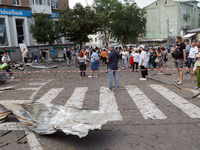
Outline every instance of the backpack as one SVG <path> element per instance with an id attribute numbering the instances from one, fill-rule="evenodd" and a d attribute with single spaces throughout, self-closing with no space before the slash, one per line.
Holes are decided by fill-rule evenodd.
<path id="1" fill-rule="evenodd" d="M 150 53 L 149 59 L 152 60 L 153 60 L 154 56 L 153 57 L 153 53 Z"/>

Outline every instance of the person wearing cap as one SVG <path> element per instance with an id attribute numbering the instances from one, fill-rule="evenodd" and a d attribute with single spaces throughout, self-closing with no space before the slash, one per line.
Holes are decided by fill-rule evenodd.
<path id="1" fill-rule="evenodd" d="M 139 65 L 141 68 L 142 79 L 141 77 L 140 80 L 142 81 L 146 81 L 146 76 L 148 75 L 147 62 L 147 54 L 144 50 L 144 46 L 142 46 L 144 45 L 140 46 L 140 50 L 141 52 L 140 56 Z"/>

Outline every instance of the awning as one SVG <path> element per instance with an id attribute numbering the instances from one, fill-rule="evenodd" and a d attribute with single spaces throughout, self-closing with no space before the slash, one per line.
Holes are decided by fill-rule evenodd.
<path id="1" fill-rule="evenodd" d="M 197 33 L 190 33 L 184 36 L 182 37 L 185 38 L 189 38 L 196 34 Z"/>

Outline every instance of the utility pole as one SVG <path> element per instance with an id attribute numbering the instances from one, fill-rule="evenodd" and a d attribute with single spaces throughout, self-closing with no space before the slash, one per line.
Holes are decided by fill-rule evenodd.
<path id="1" fill-rule="evenodd" d="M 169 19 L 167 17 L 167 44 L 169 44 Z"/>

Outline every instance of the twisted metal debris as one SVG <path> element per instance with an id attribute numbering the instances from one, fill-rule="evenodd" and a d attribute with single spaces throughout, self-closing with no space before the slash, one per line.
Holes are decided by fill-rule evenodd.
<path id="1" fill-rule="evenodd" d="M 89 130 L 101 129 L 102 125 L 107 123 L 110 119 L 111 120 L 114 114 L 99 111 L 91 110 L 81 110 L 76 108 L 57 105 L 51 104 L 14 104 L 7 102 L 3 102 L 0 106 L 0 123 L 4 122 L 6 119 L 8 115 L 13 114 L 17 117 L 18 120 L 28 128 L 33 131 L 39 134 L 52 134 L 59 130 L 63 132 L 68 135 L 70 134 L 79 136 L 81 138 L 87 136 Z"/>

